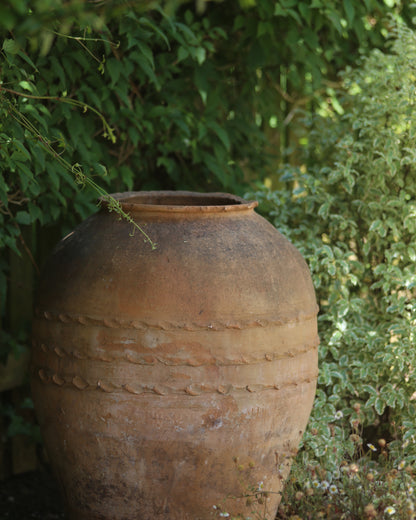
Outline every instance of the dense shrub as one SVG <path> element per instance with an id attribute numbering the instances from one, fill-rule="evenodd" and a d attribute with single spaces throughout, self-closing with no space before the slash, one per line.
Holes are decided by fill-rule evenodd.
<path id="1" fill-rule="evenodd" d="M 229 2 L 123 1 L 87 2 L 76 0 L 6 0 L 0 6 L 0 361 L 4 361 L 10 351 L 21 352 L 27 343 L 28 315 L 22 320 L 11 320 L 9 306 L 14 282 L 9 269 L 11 251 L 30 257 L 34 265 L 39 260 L 42 240 L 53 225 L 61 235 L 96 209 L 96 191 L 81 187 L 86 178 L 108 192 L 129 189 L 191 189 L 243 193 L 251 183 L 270 175 L 304 129 L 296 111 L 305 105 L 312 114 L 324 102 L 339 109 L 332 83 L 338 71 L 372 48 L 381 46 L 390 29 L 383 16 L 390 11 L 409 19 L 414 11 L 409 2 L 375 0 L 331 2 L 316 0 L 234 0 Z M 316 281 L 333 284 L 336 269 L 348 246 L 335 250 L 332 242 L 318 254 L 329 267 L 329 275 Z M 327 188 L 319 188 L 321 172 L 311 169 L 300 181 L 311 187 L 316 172 L 316 207 L 320 207 Z M 334 384 L 334 364 L 345 361 L 334 357 L 332 364 L 324 357 L 323 373 Z M 29 289 L 18 294 L 30 310 L 33 275 L 28 273 Z M 350 285 L 362 273 L 354 271 L 344 273 Z M 339 121 L 333 124 L 334 135 L 340 133 Z M 301 226 L 299 239 L 310 236 Z M 342 204 L 335 210 L 328 205 L 328 212 L 342 211 Z M 375 401 L 380 412 L 383 396 Z M 299 203 L 310 204 L 305 196 Z"/>
<path id="2" fill-rule="evenodd" d="M 310 264 L 320 306 L 319 325 L 321 341 L 319 385 L 312 416 L 300 457 L 307 462 L 319 460 L 329 471 L 338 471 L 342 460 L 353 457 L 359 447 L 357 441 L 377 444 L 378 437 L 387 440 L 393 463 L 401 460 L 414 463 L 416 459 L 416 350 L 415 346 L 416 228 L 416 126 L 414 70 L 416 55 L 416 33 L 402 24 L 394 29 L 395 37 L 388 52 L 373 51 L 357 68 L 347 70 L 343 76 L 343 115 L 322 116 L 309 119 L 309 141 L 304 151 L 304 164 L 298 168 L 287 166 L 281 172 L 282 190 L 257 192 L 255 196 L 261 199 L 261 208 L 278 228 L 296 244 Z"/>

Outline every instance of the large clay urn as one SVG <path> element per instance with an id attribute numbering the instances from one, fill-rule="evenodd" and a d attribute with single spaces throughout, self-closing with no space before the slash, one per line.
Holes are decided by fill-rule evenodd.
<path id="1" fill-rule="evenodd" d="M 229 194 L 203 194 L 187 192 L 129 192 L 115 195 L 123 207 L 157 245 L 155 251 L 129 223 L 104 206 L 59 243 L 46 265 L 39 286 L 33 334 L 32 385 L 34 401 L 50 463 L 61 486 L 70 520 L 211 520 L 221 512 L 246 519 L 257 508 L 269 520 L 275 517 L 281 489 L 309 417 L 315 393 L 317 373 L 317 306 L 308 267 L 296 248 L 253 209 L 258 205 Z M 244 495 L 254 493 L 258 495 L 250 503 Z"/>

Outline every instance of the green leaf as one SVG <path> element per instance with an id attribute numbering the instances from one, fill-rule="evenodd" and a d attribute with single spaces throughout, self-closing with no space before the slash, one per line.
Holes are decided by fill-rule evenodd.
<path id="1" fill-rule="evenodd" d="M 310 7 L 303 2 L 300 2 L 298 6 L 300 12 L 302 16 L 309 26 L 311 23 L 311 17 L 312 13 Z"/>
<path id="2" fill-rule="evenodd" d="M 30 182 L 35 182 L 35 180 L 32 171 L 28 168 L 27 164 L 19 161 L 16 161 L 15 163 L 19 178 L 23 190 L 24 192 L 27 188 Z"/>
<path id="3" fill-rule="evenodd" d="M 18 54 L 20 50 L 20 47 L 18 43 L 13 39 L 5 39 L 3 42 L 2 48 L 6 53 L 14 55 Z"/>
<path id="4" fill-rule="evenodd" d="M 321 205 L 318 211 L 318 215 L 322 217 L 323 218 L 327 218 L 329 214 L 329 211 L 331 207 L 331 203 L 332 202 L 328 201 Z"/>
<path id="5" fill-rule="evenodd" d="M 200 65 L 201 65 L 205 62 L 206 58 L 206 52 L 205 48 L 201 47 L 197 47 L 194 53 L 199 64 Z"/>
<path id="6" fill-rule="evenodd" d="M 123 65 L 121 61 L 116 59 L 117 58 L 111 58 L 107 61 L 106 65 L 107 65 L 106 69 L 111 79 L 111 85 L 113 88 L 115 84 L 116 85 L 119 80 L 123 70 Z"/>
<path id="7" fill-rule="evenodd" d="M 300 26 L 302 23 L 301 19 L 298 13 L 293 9 L 288 9 L 288 12 L 291 17 L 296 20 L 296 21 Z"/>
<path id="8" fill-rule="evenodd" d="M 29 161 L 31 161 L 31 156 L 30 154 L 21 141 L 16 139 L 13 142 L 15 146 L 19 151 L 22 154 L 23 158 Z"/>
<path id="9" fill-rule="evenodd" d="M 28 212 L 24 211 L 18 211 L 15 216 L 16 220 L 19 224 L 26 225 L 28 225 L 32 223 L 32 218 L 30 214 Z"/>
<path id="10" fill-rule="evenodd" d="M 148 62 L 152 69 L 154 70 L 155 66 L 154 60 L 153 53 L 150 47 L 144 43 L 142 42 L 138 42 L 138 47 L 140 51 L 145 58 Z"/>
<path id="11" fill-rule="evenodd" d="M 24 80 L 19 82 L 19 85 L 22 89 L 27 90 L 31 93 L 33 94 L 36 93 L 36 89 L 33 83 L 27 82 L 29 81 Z"/>
<path id="12" fill-rule="evenodd" d="M 354 25 L 353 24 L 355 13 L 355 9 L 353 4 L 351 0 L 343 0 L 344 12 L 345 10 L 347 20 L 350 26 Z"/>
<path id="13" fill-rule="evenodd" d="M 50 162 L 49 161 L 46 165 L 46 169 L 48 174 L 49 180 L 51 183 L 51 187 L 56 190 L 59 190 L 60 184 L 60 179 L 58 173 L 58 169 L 57 169 L 55 164 Z"/>
<path id="14" fill-rule="evenodd" d="M 129 167 L 123 164 L 120 168 L 120 175 L 123 181 L 123 182 L 128 189 L 128 190 L 132 190 L 133 189 L 134 179 L 134 174 L 133 170 Z"/>
<path id="15" fill-rule="evenodd" d="M 378 398 L 375 400 L 374 407 L 378 415 L 381 416 L 383 413 L 385 409 L 386 404 L 385 403 L 382 399 Z"/>
<path id="16" fill-rule="evenodd" d="M 146 75 L 151 82 L 155 85 L 157 90 L 160 90 L 161 86 L 158 79 L 153 70 L 147 61 L 141 57 L 137 61 L 140 67 Z"/>
<path id="17" fill-rule="evenodd" d="M 286 11 L 280 4 L 276 3 L 274 9 L 274 16 L 287 16 L 287 12 Z"/>
<path id="18" fill-rule="evenodd" d="M 36 66 L 32 60 L 25 52 L 21 51 L 20 51 L 16 54 L 32 67 L 35 71 L 35 72 L 39 72 Z"/>
<path id="19" fill-rule="evenodd" d="M 367 392 L 368 393 L 373 396 L 377 396 L 378 394 L 377 390 L 375 388 L 368 384 L 364 384 L 363 387 L 363 391 Z"/>
<path id="20" fill-rule="evenodd" d="M 208 127 L 214 131 L 224 146 L 227 151 L 229 151 L 231 147 L 231 144 L 227 133 L 219 124 L 214 121 L 208 120 L 206 123 Z"/>
<path id="21" fill-rule="evenodd" d="M 60 81 L 62 88 L 66 88 L 67 83 L 70 81 L 70 78 L 66 76 L 65 72 L 60 62 L 56 56 L 51 56 L 50 59 L 52 72 L 57 75 Z"/>
<path id="22" fill-rule="evenodd" d="M 338 13 L 332 11 L 328 11 L 327 16 L 328 18 L 331 22 L 333 26 L 339 34 L 341 37 L 343 33 L 343 29 L 341 25 Z"/>
<path id="23" fill-rule="evenodd" d="M 139 131 L 138 130 L 138 129 L 133 126 L 130 126 L 128 129 L 128 134 L 134 146 L 137 146 L 139 142 L 141 136 Z"/>
<path id="24" fill-rule="evenodd" d="M 44 220 L 43 217 L 43 213 L 41 209 L 34 203 L 32 202 L 28 202 L 28 208 L 32 221 L 38 220 L 42 225 Z"/>
<path id="25" fill-rule="evenodd" d="M 206 153 L 203 154 L 203 159 L 209 170 L 220 180 L 223 185 L 226 185 L 227 181 L 226 180 L 225 173 L 223 169 L 218 163 L 210 154 Z"/>
<path id="26" fill-rule="evenodd" d="M 273 31 L 273 25 L 269 22 L 265 22 L 261 21 L 258 23 L 257 30 L 257 36 L 258 38 L 264 35 L 265 34 L 274 32 Z"/>
<path id="27" fill-rule="evenodd" d="M 336 269 L 335 264 L 329 264 L 327 268 L 328 270 L 328 274 L 331 276 L 335 276 L 336 272 Z"/>
<path id="28" fill-rule="evenodd" d="M 166 35 L 152 22 L 147 18 L 143 17 L 139 18 L 139 23 L 152 29 L 156 34 L 160 36 L 160 37 L 165 43 L 168 49 L 170 50 L 170 44 L 168 39 Z"/>
<path id="29" fill-rule="evenodd" d="M 188 50 L 182 46 L 179 46 L 177 56 L 178 62 L 180 62 L 188 58 L 189 54 Z"/>
<path id="30" fill-rule="evenodd" d="M 414 262 L 416 261 L 416 250 L 412 247 L 408 247 L 407 250 L 407 252 L 411 261 Z"/>
<path id="31" fill-rule="evenodd" d="M 208 79 L 208 69 L 206 66 L 202 66 L 195 69 L 194 74 L 194 82 L 198 90 L 199 95 L 200 95 L 203 102 L 205 105 L 207 102 L 207 93 L 211 90 L 210 85 Z"/>

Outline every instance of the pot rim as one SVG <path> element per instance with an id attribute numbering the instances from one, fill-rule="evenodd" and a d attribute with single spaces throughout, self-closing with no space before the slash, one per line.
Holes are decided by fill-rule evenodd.
<path id="1" fill-rule="evenodd" d="M 212 192 L 204 193 L 188 191 L 165 191 L 133 191 L 114 193 L 109 195 L 120 203 L 123 210 L 129 213 L 145 212 L 164 213 L 211 213 L 234 212 L 252 210 L 259 205 L 257 201 L 249 201 L 233 194 L 218 192 Z M 99 199 L 100 204 L 106 208 L 109 204 L 108 198 L 104 196 Z"/>

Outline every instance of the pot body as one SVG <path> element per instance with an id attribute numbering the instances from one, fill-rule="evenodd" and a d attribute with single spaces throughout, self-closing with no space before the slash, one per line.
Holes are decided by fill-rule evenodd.
<path id="1" fill-rule="evenodd" d="M 60 242 L 45 267 L 38 292 L 33 331 L 32 380 L 33 397 L 49 459 L 63 491 L 71 520 L 205 520 L 223 511 L 246 518 L 257 505 L 247 506 L 243 495 L 258 487 L 271 492 L 259 506 L 266 518 L 274 519 L 283 483 L 312 409 L 317 377 L 317 308 L 309 271 L 299 252 L 270 224 L 254 211 L 255 204 L 227 194 L 197 194 L 186 192 L 134 192 L 114 195 L 157 245 L 154 251 L 138 231 L 132 236 L 132 225 L 103 208 Z"/>

